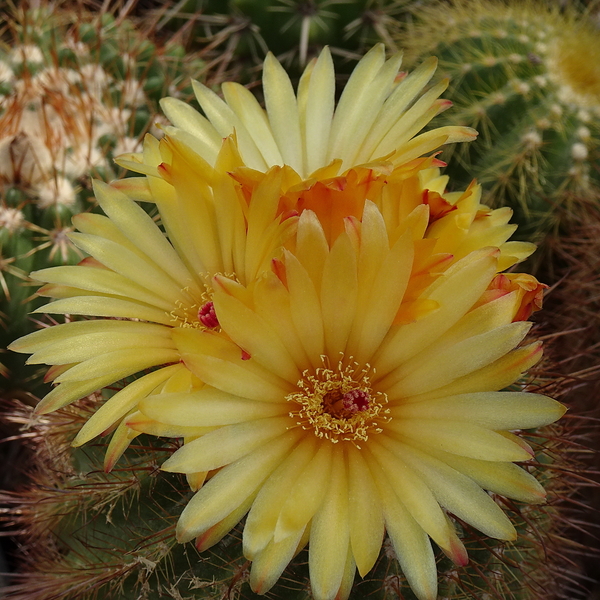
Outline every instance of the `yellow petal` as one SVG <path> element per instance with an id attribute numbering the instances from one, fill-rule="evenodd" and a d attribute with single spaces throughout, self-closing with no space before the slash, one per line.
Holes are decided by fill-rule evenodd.
<path id="1" fill-rule="evenodd" d="M 172 365 L 146 375 L 131 383 L 115 394 L 103 404 L 81 428 L 72 444 L 74 446 L 80 446 L 100 434 L 133 409 L 141 399 L 148 395 L 176 371 L 181 369 L 181 365 Z"/>
<path id="2" fill-rule="evenodd" d="M 142 354 L 138 348 L 133 348 L 114 351 L 83 361 L 56 378 L 55 382 L 79 381 L 101 377 L 105 373 L 110 373 L 113 377 L 112 381 L 116 381 L 145 369 L 158 365 L 179 362 L 179 356 L 176 351 L 168 348 L 146 348 Z"/>
<path id="3" fill-rule="evenodd" d="M 516 392 L 481 392 L 427 400 L 421 402 L 394 406 L 390 410 L 390 415 L 395 419 L 443 419 L 470 422 L 496 430 L 528 429 L 549 424 L 559 419 L 567 411 L 564 406 L 550 398 L 539 394 Z"/>
<path id="4" fill-rule="evenodd" d="M 371 454 L 371 464 L 376 463 L 383 472 L 391 487 L 404 507 L 429 536 L 459 564 L 464 561 L 466 551 L 457 536 L 454 528 L 450 527 L 438 502 L 418 471 L 411 468 L 403 459 L 401 448 L 388 437 L 380 435 L 376 443 L 369 444 L 369 450 Z"/>
<path id="5" fill-rule="evenodd" d="M 377 366 L 379 378 L 430 344 L 459 320 L 483 293 L 496 272 L 497 251 L 485 250 L 468 256 L 457 263 L 443 276 L 439 278 L 441 280 L 431 293 L 427 293 L 427 298 L 440 303 L 439 310 L 416 322 L 401 326 L 384 342 L 374 361 Z"/>
<path id="6" fill-rule="evenodd" d="M 285 432 L 294 422 L 286 415 L 282 417 L 274 417 L 243 422 L 219 428 L 197 439 L 186 444 L 175 452 L 161 467 L 164 471 L 186 473 L 213 470 L 233 462 L 244 456 Z"/>
<path id="7" fill-rule="evenodd" d="M 316 599 L 326 599 L 335 598 L 343 579 L 350 540 L 350 535 L 348 519 L 348 486 L 345 463 L 345 459 L 342 449 L 336 449 L 333 454 L 331 473 L 327 486 L 327 490 L 321 506 L 315 514 L 311 525 L 309 551 L 309 568 L 312 592 Z"/>
<path id="8" fill-rule="evenodd" d="M 372 476 L 360 450 L 353 446 L 348 446 L 348 453 L 349 519 L 351 548 L 359 573 L 363 578 L 370 570 L 379 556 L 384 534 L 384 519 L 380 499 Z"/>
<path id="9" fill-rule="evenodd" d="M 384 474 L 379 465 L 368 463 L 378 488 L 383 508 L 386 529 L 405 577 L 418 600 L 437 600 L 437 571 L 435 557 L 428 536 L 403 505 L 391 488 Z"/>
<path id="10" fill-rule="evenodd" d="M 335 76 L 332 58 L 329 50 L 326 46 L 319 56 L 310 74 L 306 99 L 305 111 L 301 111 L 301 123 L 304 127 L 304 145 L 306 152 L 303 159 L 308 175 L 326 163 L 328 145 L 335 102 Z"/>
<path id="11" fill-rule="evenodd" d="M 297 102 L 291 82 L 286 72 L 270 51 L 264 61 L 263 76 L 263 87 L 266 107 L 273 135 L 281 152 L 282 157 L 286 164 L 290 165 L 296 172 L 303 173 L 302 150 L 302 141 Z"/>
<path id="12" fill-rule="evenodd" d="M 413 440 L 425 443 L 429 447 L 481 460 L 498 461 L 524 461 L 530 458 L 529 453 L 503 436 L 487 428 L 461 420 L 453 421 L 446 419 L 431 418 L 427 419 L 415 418 L 395 419 L 388 425 L 389 429 L 399 435 L 404 442 L 409 443 Z"/>
<path id="13" fill-rule="evenodd" d="M 281 464 L 266 481 L 259 492 L 247 518 L 243 533 L 244 553 L 249 559 L 254 560 L 255 555 L 263 550 L 272 539 L 279 515 L 299 474 L 303 471 L 314 456 L 316 450 L 317 440 L 313 435 L 302 440 L 299 444 Z M 302 527 L 297 530 L 301 535 L 304 528 Z"/>
<path id="14" fill-rule="evenodd" d="M 104 317 L 116 317 L 143 320 L 172 326 L 172 317 L 164 311 L 142 303 L 129 301 L 111 297 L 93 296 L 79 296 L 61 299 L 47 304 L 32 312 L 37 313 L 60 314 L 69 314 Z"/>
<path id="15" fill-rule="evenodd" d="M 295 484 L 290 490 L 285 503 L 278 518 L 273 540 L 278 541 L 304 527 L 320 507 L 327 489 L 327 484 L 330 478 L 332 459 L 334 451 L 331 443 L 324 443 L 302 472 L 298 473 Z"/>
<path id="16" fill-rule="evenodd" d="M 202 488 L 197 492 L 184 509 L 177 524 L 177 537 L 180 542 L 188 541 L 203 533 L 223 519 L 247 500 L 258 488 L 298 440 L 300 433 L 297 429 L 285 434 L 261 447 L 221 470 Z"/>
<path id="17" fill-rule="evenodd" d="M 499 327 L 489 332 L 474 336 L 429 356 L 426 350 L 404 364 L 382 381 L 381 385 L 391 397 L 398 397 L 418 395 L 445 385 L 458 378 L 483 368 L 501 358 L 521 342 L 531 327 L 530 322 L 516 322 Z M 386 388 L 395 378 L 398 382 Z M 403 378 L 402 375 L 408 372 Z"/>
<path id="18" fill-rule="evenodd" d="M 184 393 L 162 394 L 150 396 L 140 402 L 140 411 L 152 419 L 168 424 L 190 426 L 220 426 L 285 414 L 290 410 L 285 403 L 274 403 L 253 401 L 235 396 L 211 387 L 207 385 L 197 391 Z"/>
<path id="19" fill-rule="evenodd" d="M 264 594 L 269 591 L 279 578 L 290 561 L 293 557 L 302 539 L 304 532 L 304 528 L 295 534 L 288 537 L 278 542 L 272 541 L 252 558 L 252 565 L 250 573 L 250 585 L 253 591 L 258 594 Z"/>
<path id="20" fill-rule="evenodd" d="M 239 300 L 226 292 L 222 286 L 216 285 L 213 298 L 215 309 L 221 325 L 238 345 L 249 353 L 252 359 L 269 371 L 276 373 L 290 383 L 297 383 L 300 374 L 295 364 L 278 336 L 262 318 Z"/>
<path id="21" fill-rule="evenodd" d="M 110 472 L 118 460 L 129 446 L 132 440 L 139 435 L 139 432 L 130 429 L 123 420 L 115 431 L 108 446 L 104 461 L 104 472 Z"/>
<path id="22" fill-rule="evenodd" d="M 508 518 L 490 496 L 468 477 L 423 452 L 402 443 L 402 458 L 419 472 L 442 506 L 454 515 L 472 525 L 488 536 L 506 540 L 514 540 L 517 536 L 515 529 Z"/>

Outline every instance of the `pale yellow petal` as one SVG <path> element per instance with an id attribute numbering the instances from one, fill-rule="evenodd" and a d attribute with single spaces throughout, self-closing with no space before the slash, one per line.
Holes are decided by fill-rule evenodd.
<path id="1" fill-rule="evenodd" d="M 197 492 L 184 509 L 177 524 L 177 537 L 180 542 L 188 541 L 203 533 L 223 519 L 242 504 L 250 496 L 254 493 L 298 440 L 301 432 L 296 429 L 281 436 L 219 471 L 206 485 Z"/>
<path id="2" fill-rule="evenodd" d="M 290 165 L 296 172 L 303 173 L 302 150 L 302 140 L 297 103 L 296 97 L 289 77 L 284 69 L 270 51 L 265 60 L 263 70 L 263 87 L 266 107 L 273 135 L 281 152 L 282 157 L 286 164 Z"/>
<path id="3" fill-rule="evenodd" d="M 389 330 L 403 298 L 408 284 L 413 262 L 414 250 L 410 232 L 406 232 L 397 241 L 394 246 L 387 254 L 381 265 L 372 288 L 378 292 L 370 297 L 371 301 L 362 314 L 362 327 L 360 336 L 351 349 L 358 362 L 368 362 L 382 342 Z"/>
<path id="4" fill-rule="evenodd" d="M 483 488 L 498 494 L 524 502 L 537 504 L 545 501 L 546 492 L 534 476 L 512 463 L 502 463 L 478 460 L 441 451 L 425 448 L 422 444 L 421 449 L 427 451 L 433 456 L 472 479 Z"/>
<path id="5" fill-rule="evenodd" d="M 91 380 L 63 383 L 57 386 L 46 395 L 38 404 L 35 409 L 36 414 L 46 414 L 52 412 L 69 404 L 74 401 L 84 397 L 116 381 L 112 372 Z"/>
<path id="6" fill-rule="evenodd" d="M 123 420 L 119 425 L 113 434 L 110 442 L 107 448 L 104 460 L 104 472 L 110 472 L 118 460 L 129 446 L 132 440 L 136 438 L 140 433 L 129 428 Z"/>
<path id="7" fill-rule="evenodd" d="M 370 570 L 379 556 L 384 534 L 384 521 L 381 503 L 373 478 L 361 451 L 353 446 L 348 446 L 348 453 L 349 519 L 350 529 L 350 537 L 352 553 L 360 574 L 363 578 Z"/>
<path id="8" fill-rule="evenodd" d="M 290 294 L 290 306 L 296 331 L 301 340 L 307 355 L 315 367 L 320 365 L 320 357 L 324 352 L 324 328 L 320 300 L 308 273 L 293 254 L 285 251 L 285 262 L 288 287 Z"/>
<path id="9" fill-rule="evenodd" d="M 136 203 L 130 200 L 122 193 L 101 181 L 94 181 L 94 192 L 97 200 L 104 213 L 116 224 L 126 237 L 158 267 L 176 281 L 181 288 L 192 286 L 197 287 L 192 276 L 177 254 L 173 247 L 148 214 Z"/>
<path id="10" fill-rule="evenodd" d="M 491 331 L 474 336 L 429 356 L 426 350 L 394 371 L 380 383 L 390 397 L 398 398 L 418 395 L 443 386 L 463 376 L 483 368 L 499 359 L 517 346 L 524 338 L 531 327 L 530 322 L 515 322 L 497 328 Z M 398 381 L 391 386 L 392 381 Z"/>
<path id="11" fill-rule="evenodd" d="M 539 361 L 542 355 L 542 342 L 537 342 L 512 351 L 484 368 L 457 379 L 442 387 L 420 395 L 402 399 L 403 404 L 462 394 L 486 391 L 495 391 L 503 389 L 519 379 L 525 372 Z"/>
<path id="12" fill-rule="evenodd" d="M 431 78 L 437 66 L 437 60 L 434 56 L 426 60 L 399 83 L 387 99 L 361 148 L 360 152 L 356 159 L 360 163 L 366 162 L 376 157 L 374 151 L 407 108 Z"/>
<path id="13" fill-rule="evenodd" d="M 191 372 L 204 382 L 225 392 L 253 400 L 278 403 L 295 388 L 292 385 L 260 366 L 256 361 L 244 360 L 241 348 L 225 338 L 212 333 L 191 329 L 177 329 L 172 334 L 182 359 Z"/>
<path id="14" fill-rule="evenodd" d="M 146 375 L 131 383 L 108 399 L 88 420 L 79 431 L 72 445 L 79 446 L 99 435 L 114 423 L 132 410 L 140 400 L 148 395 L 176 371 L 181 369 L 181 365 L 172 365 Z"/>
<path id="15" fill-rule="evenodd" d="M 214 306 L 221 325 L 233 340 L 237 344 L 251 355 L 252 360 L 291 383 L 297 383 L 300 374 L 293 360 L 274 330 L 255 312 L 229 293 L 220 285 L 216 285 L 213 297 Z"/>
<path id="16" fill-rule="evenodd" d="M 271 131 L 270 124 L 264 111 L 252 93 L 242 85 L 234 82 L 226 82 L 221 85 L 225 100 L 243 124 L 257 146 L 267 166 L 284 165 L 279 149 Z"/>
<path id="17" fill-rule="evenodd" d="M 142 413 L 153 419 L 167 424 L 193 426 L 218 426 L 240 423 L 245 421 L 283 415 L 289 412 L 289 407 L 284 403 L 274 403 L 254 401 L 232 395 L 206 385 L 198 391 L 182 393 L 162 394 L 150 396 L 140 402 L 139 408 Z"/>
<path id="18" fill-rule="evenodd" d="M 94 319 L 70 322 L 51 327 L 46 327 L 22 337 L 12 343 L 9 347 L 11 351 L 33 353 L 54 344 L 62 343 L 72 337 L 85 336 L 103 332 L 110 332 L 118 335 L 129 334 L 134 336 L 136 332 L 155 333 L 162 329 L 157 325 L 138 322 Z"/>
<path id="19" fill-rule="evenodd" d="M 147 327 L 154 324 L 135 323 L 141 326 L 138 331 L 118 333 L 109 328 L 105 331 L 99 331 L 85 335 L 69 336 L 36 352 L 27 360 L 27 364 L 67 364 L 85 361 L 113 351 L 144 348 L 146 349 L 175 349 L 170 333 L 169 328 L 158 325 L 154 325 L 156 331 L 147 331 Z"/>
<path id="20" fill-rule="evenodd" d="M 437 112 L 437 108 L 434 104 L 437 98 L 444 92 L 448 85 L 448 80 L 444 79 L 436 84 L 418 99 L 394 124 L 380 142 L 373 152 L 374 156 L 383 156 L 395 151 L 410 139 L 430 121 Z"/>
<path id="21" fill-rule="evenodd" d="M 177 437 L 175 438 L 198 437 L 204 435 L 215 429 L 214 427 L 187 426 L 167 424 L 153 420 L 139 411 L 135 411 L 125 419 L 127 426 L 136 431 L 159 437 Z"/>
<path id="22" fill-rule="evenodd" d="M 255 555 L 263 550 L 272 539 L 280 512 L 287 500 L 290 491 L 293 487 L 299 474 L 303 471 L 315 455 L 318 440 L 313 436 L 309 436 L 304 439 L 298 445 L 265 482 L 257 496 L 247 517 L 243 535 L 244 553 L 249 559 L 254 560 Z M 301 535 L 304 528 L 302 527 L 297 530 Z"/>
<path id="23" fill-rule="evenodd" d="M 384 375 L 430 344 L 457 322 L 481 296 L 496 272 L 497 252 L 488 249 L 471 255 L 460 261 L 440 279 L 440 283 L 429 293 L 425 293 L 428 299 L 439 303 L 440 309 L 413 323 L 401 326 L 394 330 L 383 343 L 374 360 L 380 377 Z"/>
<path id="24" fill-rule="evenodd" d="M 327 443 L 322 445 L 303 471 L 297 474 L 296 482 L 289 491 L 288 496 L 277 521 L 274 537 L 275 541 L 279 541 L 305 526 L 319 508 L 323 500 L 331 474 L 332 457 L 335 450 L 332 448 L 333 444 Z"/>
<path id="25" fill-rule="evenodd" d="M 209 162 L 214 163 L 222 143 L 222 137 L 215 129 L 210 122 L 191 106 L 187 103 L 175 98 L 167 97 L 160 100 L 160 105 L 165 115 L 173 125 L 192 135 L 197 140 L 193 148 L 197 152 Z"/>
<path id="26" fill-rule="evenodd" d="M 279 417 L 273 417 L 242 422 L 219 428 L 193 441 L 187 443 L 175 452 L 161 467 L 164 471 L 186 473 L 212 470 L 234 462 L 285 432 L 294 422 L 286 415 Z"/>
<path id="27" fill-rule="evenodd" d="M 370 463 L 379 465 L 395 494 L 414 519 L 433 540 L 451 556 L 453 560 L 459 564 L 464 560 L 466 552 L 454 529 L 450 527 L 438 502 L 419 472 L 410 467 L 403 459 L 403 455 L 399 446 L 386 435 L 379 435 L 376 443 L 369 444 L 369 451 L 372 457 Z"/>
<path id="28" fill-rule="evenodd" d="M 390 409 L 390 415 L 395 419 L 444 419 L 473 423 L 496 430 L 528 429 L 547 425 L 559 419 L 567 411 L 564 406 L 552 399 L 540 394 L 517 392 L 482 392 L 445 397 L 407 404 L 398 404 Z"/>
<path id="29" fill-rule="evenodd" d="M 303 160 L 308 174 L 325 165 L 326 161 L 331 125 L 334 111 L 335 99 L 335 76 L 333 63 L 329 49 L 325 47 L 319 56 L 310 75 L 306 103 L 304 127 L 305 153 Z"/>
<path id="30" fill-rule="evenodd" d="M 421 526 L 417 523 L 398 498 L 392 489 L 379 465 L 368 462 L 378 488 L 383 508 L 386 529 L 403 572 L 413 592 L 419 600 L 437 600 L 437 571 L 434 553 L 429 538 Z"/>
<path id="31" fill-rule="evenodd" d="M 487 493 L 471 479 L 440 461 L 413 447 L 400 443 L 403 459 L 417 470 L 442 506 L 454 515 L 472 525 L 488 536 L 506 540 L 514 540 L 517 536 L 515 529 L 506 515 Z"/>
<path id="32" fill-rule="evenodd" d="M 325 348 L 329 357 L 336 357 L 346 351 L 346 346 L 356 312 L 358 286 L 356 254 L 347 234 L 343 233 L 338 236 L 322 268 L 321 303 L 325 338 Z"/>
<path id="33" fill-rule="evenodd" d="M 414 440 L 425 443 L 429 447 L 480 460 L 499 461 L 525 461 L 532 457 L 528 452 L 503 436 L 487 428 L 461 420 L 452 421 L 447 419 L 431 418 L 427 419 L 415 418 L 395 419 L 387 425 L 389 429 L 400 436 L 402 440 L 409 444 Z"/>
<path id="34" fill-rule="evenodd" d="M 318 294 L 319 293 L 323 276 L 323 269 L 329 253 L 329 246 L 323 228 L 322 224 L 314 212 L 310 210 L 304 210 L 299 218 L 294 255 L 306 270 Z"/>
<path id="35" fill-rule="evenodd" d="M 82 250 L 86 252 L 111 269 L 143 287 L 158 295 L 177 298 L 180 294 L 181 287 L 159 267 L 148 259 L 143 259 L 126 248 L 108 239 L 93 235 L 80 233 L 72 233 L 69 237 L 74 244 Z"/>
<path id="36" fill-rule="evenodd" d="M 109 270 L 90 267 L 65 265 L 65 266 L 54 267 L 30 273 L 31 279 L 55 284 L 70 285 L 76 288 L 105 295 L 120 296 L 132 300 L 136 300 L 143 304 L 148 304 L 169 312 L 173 309 L 174 305 L 172 300 L 156 294 L 137 284 L 122 275 Z"/>
<path id="37" fill-rule="evenodd" d="M 350 533 L 348 519 L 348 485 L 344 454 L 342 448 L 336 448 L 333 453 L 331 473 L 327 485 L 327 489 L 322 504 L 313 517 L 310 534 L 309 553 L 309 570 L 312 590 L 315 598 L 321 600 L 334 599 L 341 585 L 344 573 L 350 540 Z"/>
<path id="38" fill-rule="evenodd" d="M 293 323 L 288 291 L 279 278 L 272 272 L 266 272 L 255 284 L 253 290 L 253 299 L 256 312 L 276 333 L 300 371 L 304 371 L 310 364 L 299 337 Z"/>
<path id="39" fill-rule="evenodd" d="M 55 382 L 79 381 L 101 377 L 106 373 L 111 373 L 113 382 L 144 369 L 159 365 L 179 362 L 179 355 L 175 350 L 167 348 L 146 348 L 142 354 L 137 347 L 114 351 L 83 361 L 56 378 Z"/>
<path id="40" fill-rule="evenodd" d="M 201 107 L 212 124 L 222 137 L 229 137 L 235 130 L 239 143 L 240 151 L 246 164 L 252 168 L 265 171 L 267 166 L 260 152 L 251 136 L 242 122 L 229 106 L 216 94 L 211 90 L 197 81 L 192 82 L 195 95 Z"/>
<path id="41" fill-rule="evenodd" d="M 34 313 L 63 314 L 69 314 L 104 317 L 118 317 L 132 319 L 138 319 L 172 326 L 172 317 L 162 310 L 139 302 L 133 302 L 116 298 L 96 296 L 80 296 L 65 298 L 51 302 L 33 311 Z"/>
<path id="42" fill-rule="evenodd" d="M 256 491 L 251 494 L 238 506 L 225 517 L 202 533 L 197 537 L 195 545 L 199 552 L 203 552 L 219 542 L 226 535 L 240 522 L 248 511 L 256 495 Z"/>
<path id="43" fill-rule="evenodd" d="M 267 593 L 277 581 L 290 561 L 293 557 L 302 539 L 304 532 L 304 528 L 296 533 L 278 542 L 272 541 L 252 558 L 252 564 L 250 572 L 250 586 L 254 592 L 261 595 Z"/>

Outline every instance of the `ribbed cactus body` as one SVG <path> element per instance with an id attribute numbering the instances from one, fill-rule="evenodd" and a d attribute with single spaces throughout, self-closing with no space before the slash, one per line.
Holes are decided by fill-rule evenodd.
<path id="1" fill-rule="evenodd" d="M 600 187 L 600 172 L 597 167 L 600 136 L 600 36 L 588 15 L 576 13 L 574 8 L 563 12 L 540 2 L 508 3 L 480 0 L 473 2 L 435 3 L 416 12 L 416 25 L 399 39 L 415 61 L 432 54 L 439 58 L 438 78 L 447 77 L 450 81 L 445 97 L 453 101 L 455 107 L 438 118 L 452 124 L 458 123 L 475 127 L 480 133 L 478 142 L 456 148 L 447 172 L 459 187 L 474 178 L 484 185 L 488 203 L 505 204 L 514 208 L 521 238 L 538 239 L 576 208 L 577 202 L 597 201 Z"/>
<path id="2" fill-rule="evenodd" d="M 175 42 L 159 47 L 131 22 L 108 14 L 97 15 L 43 7 L 38 9 L 16 11 L 12 24 L 12 41 L 7 37 L 0 49 L 0 273 L 5 277 L 0 289 L 0 311 L 5 314 L 7 326 L 0 329 L 0 348 L 33 328 L 27 316 L 40 303 L 31 297 L 34 290 L 26 281 L 28 272 L 51 266 L 78 263 L 84 256 L 69 240 L 72 216 L 95 209 L 95 200 L 91 191 L 91 179 L 113 180 L 122 174 L 113 162 L 115 155 L 140 150 L 143 135 L 161 120 L 158 101 L 167 94 L 187 99 L 192 97 L 191 77 L 200 78 L 203 63 L 192 56 L 186 58 L 185 49 Z M 17 387 L 24 376 L 14 359 L 7 356 L 0 361 L 12 361 L 13 386 Z"/>

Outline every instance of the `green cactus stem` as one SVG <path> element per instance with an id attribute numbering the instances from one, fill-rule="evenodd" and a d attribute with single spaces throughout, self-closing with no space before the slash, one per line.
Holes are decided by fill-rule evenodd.
<path id="1" fill-rule="evenodd" d="M 415 12 L 416 22 L 401 35 L 398 43 L 404 45 L 414 61 L 434 53 L 439 59 L 438 76 L 451 79 L 446 97 L 454 102 L 454 108 L 440 117 L 448 123 L 472 126 L 480 131 L 479 143 L 457 148 L 447 171 L 460 186 L 476 177 L 487 191 L 485 202 L 513 207 L 521 236 L 536 241 L 549 231 L 555 230 L 585 203 L 596 203 L 600 195 L 600 171 L 597 166 L 600 144 L 600 37 L 589 12 L 534 1 L 505 3 L 492 0 L 458 1 L 449 3 L 433 2 Z"/>

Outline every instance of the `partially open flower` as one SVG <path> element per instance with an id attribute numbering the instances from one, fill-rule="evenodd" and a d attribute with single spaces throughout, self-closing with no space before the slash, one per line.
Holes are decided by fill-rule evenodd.
<path id="1" fill-rule="evenodd" d="M 304 179 L 313 176 L 314 172 L 336 161 L 336 171 L 343 172 L 353 166 L 385 158 L 397 166 L 434 150 L 443 144 L 476 139 L 476 130 L 458 126 L 440 128 L 416 135 L 434 117 L 451 106 L 450 102 L 438 98 L 448 85 L 446 79 L 418 97 L 435 72 L 437 59 L 429 59 L 407 77 L 398 74 L 403 55 L 397 54 L 386 61 L 383 45 L 379 43 L 357 65 L 335 108 L 335 72 L 328 47 L 306 68 L 295 94 L 288 75 L 272 54 L 266 57 L 263 73 L 263 82 L 266 110 L 262 108 L 251 92 L 239 84 L 231 82 L 222 85 L 225 102 L 204 85 L 194 82 L 194 91 L 206 117 L 178 99 L 166 98 L 161 101 L 161 106 L 174 127 L 165 127 L 166 133 L 186 143 L 212 165 L 220 151 L 222 139 L 236 132 L 241 156 L 247 166 L 263 172 L 276 165 L 288 165 Z M 135 172 L 146 160 L 141 154 L 121 156 L 119 163 Z"/>

